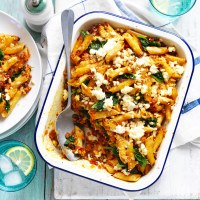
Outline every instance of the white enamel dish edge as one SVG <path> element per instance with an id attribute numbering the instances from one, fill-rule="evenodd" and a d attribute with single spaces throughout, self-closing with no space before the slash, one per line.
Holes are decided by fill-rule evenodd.
<path id="1" fill-rule="evenodd" d="M 86 29 L 93 24 L 99 23 L 107 21 L 112 25 L 116 27 L 129 27 L 144 33 L 148 35 L 153 35 L 162 38 L 167 45 L 175 45 L 178 51 L 180 56 L 186 57 L 187 63 L 185 67 L 185 71 L 183 77 L 178 85 L 178 89 L 179 95 L 172 115 L 172 119 L 167 128 L 167 132 L 165 137 L 159 150 L 156 163 L 152 169 L 148 174 L 144 176 L 138 181 L 133 183 L 129 182 L 122 181 L 114 178 L 109 174 L 103 170 L 87 168 L 82 167 L 83 161 L 78 161 L 72 162 L 56 157 L 54 157 L 44 145 L 44 133 L 47 126 L 47 121 L 49 121 L 49 116 L 56 110 L 52 108 L 53 103 L 57 102 L 54 98 L 59 96 L 60 83 L 62 80 L 64 66 L 65 62 L 62 54 L 60 61 L 57 66 L 55 74 L 54 79 L 49 89 L 46 100 L 43 106 L 36 129 L 35 135 L 36 145 L 41 156 L 47 163 L 54 167 L 89 179 L 120 189 L 128 191 L 136 191 L 144 189 L 148 187 L 154 183 L 160 176 L 163 170 L 171 145 L 178 122 L 182 106 L 190 83 L 194 68 L 194 62 L 193 55 L 189 47 L 185 41 L 170 33 L 159 30 L 119 16 L 114 15 L 109 13 L 101 12 L 95 12 L 87 13 L 76 20 L 74 28 L 73 41 L 75 41 L 79 34 L 81 30 Z"/>
<path id="2" fill-rule="evenodd" d="M 28 46 L 31 56 L 28 62 L 28 64 L 32 66 L 32 72 L 31 70 L 32 80 L 34 83 L 31 90 L 28 94 L 23 97 L 21 97 L 19 101 L 13 110 L 8 117 L 4 119 L 0 117 L 0 139 L 4 138 L 10 135 L 15 132 L 25 124 L 35 111 L 37 104 L 39 100 L 39 96 L 41 88 L 42 82 L 42 76 L 43 74 L 41 60 L 39 52 L 37 47 L 32 37 L 26 29 L 17 21 L 12 17 L 4 12 L 0 11 L 0 20 L 1 24 L 0 33 L 9 34 L 15 35 L 20 37 L 20 42 L 22 42 Z"/>

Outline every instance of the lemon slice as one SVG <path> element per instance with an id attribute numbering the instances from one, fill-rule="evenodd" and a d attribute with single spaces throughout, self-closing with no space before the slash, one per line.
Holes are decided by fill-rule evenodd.
<path id="1" fill-rule="evenodd" d="M 13 162 L 14 163 L 21 169 L 26 176 L 30 173 L 33 168 L 34 164 L 34 158 L 30 151 L 26 148 L 21 146 L 17 146 L 9 149 L 6 153 L 6 154 Z"/>

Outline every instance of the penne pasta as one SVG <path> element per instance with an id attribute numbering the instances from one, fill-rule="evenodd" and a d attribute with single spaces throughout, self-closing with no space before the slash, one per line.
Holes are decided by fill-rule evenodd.
<path id="1" fill-rule="evenodd" d="M 167 49 L 169 48 L 162 39 L 142 34 L 131 29 L 119 28 L 115 28 L 111 23 L 105 22 L 100 24 L 95 24 L 86 31 L 82 30 L 72 50 L 71 57 L 72 62 L 71 79 L 67 81 L 72 87 L 72 107 L 74 112 L 73 119 L 75 126 L 74 130 L 70 134 L 72 142 L 67 146 L 74 154 L 78 154 L 82 159 L 86 159 L 92 164 L 104 169 L 115 178 L 125 181 L 132 182 L 138 181 L 141 177 L 146 175 L 155 164 L 158 152 L 166 133 L 166 124 L 171 120 L 173 107 L 176 101 L 178 94 L 176 85 L 184 72 L 184 65 L 187 61 L 183 58 L 175 56 L 171 56 Z M 13 88 L 18 87 L 16 82 L 17 78 L 13 82 Z M 82 141 L 84 133 L 86 142 L 84 147 Z M 86 127 L 84 132 L 78 127 Z"/>
<path id="2" fill-rule="evenodd" d="M 20 43 L 20 37 L 6 34 L 1 34 L 0 37 L 0 115 L 4 118 L 8 117 L 12 111 L 19 100 L 21 96 L 26 94 L 32 89 L 29 85 L 31 78 L 31 67 L 27 63 L 30 57 L 30 53 L 28 49 L 24 43 Z"/>

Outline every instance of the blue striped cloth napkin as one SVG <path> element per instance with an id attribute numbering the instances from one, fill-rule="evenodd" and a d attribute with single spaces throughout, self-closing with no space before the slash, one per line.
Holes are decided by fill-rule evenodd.
<path id="1" fill-rule="evenodd" d="M 162 28 L 174 32 L 179 35 L 179 34 L 175 29 L 172 24 L 156 16 L 156 17 L 147 9 L 146 5 L 147 1 L 144 0 L 136 3 L 130 0 L 111 0 L 107 1 L 97 0 L 65 0 L 63 4 L 63 0 L 56 0 L 56 14 L 48 23 L 44 28 L 42 33 L 43 37 L 41 42 L 43 46 L 47 46 L 47 53 L 48 63 L 46 71 L 44 75 L 44 81 L 43 90 L 39 105 L 38 115 L 43 104 L 46 93 L 48 88 L 62 48 L 63 44 L 61 28 L 60 19 L 60 15 L 61 11 L 67 8 L 74 10 L 76 18 L 88 12 L 95 11 L 105 11 L 124 16 L 132 19 L 138 21 L 150 24 L 154 26 Z M 188 94 L 184 105 L 179 123 L 173 143 L 172 148 L 179 146 L 192 141 L 199 137 L 200 137 L 200 126 L 198 126 L 199 121 L 200 117 L 200 92 L 199 88 L 200 84 L 200 79 L 197 77 L 200 73 L 200 66 L 198 66 L 200 62 L 200 57 L 196 50 L 192 48 L 195 58 L 195 70 Z"/>

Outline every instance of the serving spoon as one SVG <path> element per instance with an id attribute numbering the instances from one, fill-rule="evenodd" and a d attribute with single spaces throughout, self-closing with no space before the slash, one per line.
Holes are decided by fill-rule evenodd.
<path id="1" fill-rule="evenodd" d="M 68 100 L 66 108 L 59 114 L 56 120 L 56 129 L 58 141 L 61 147 L 62 151 L 70 161 L 74 161 L 79 159 L 80 157 L 74 154 L 71 150 L 64 146 L 66 139 L 65 137 L 66 133 L 71 133 L 74 128 L 74 123 L 73 125 L 72 118 L 73 112 L 71 108 L 71 87 L 68 83 Z M 61 15 L 61 21 L 63 37 L 65 49 L 66 57 L 67 81 L 68 80 L 70 80 L 71 70 L 70 57 L 72 36 L 74 23 L 74 12 L 71 10 L 64 10 Z"/>

